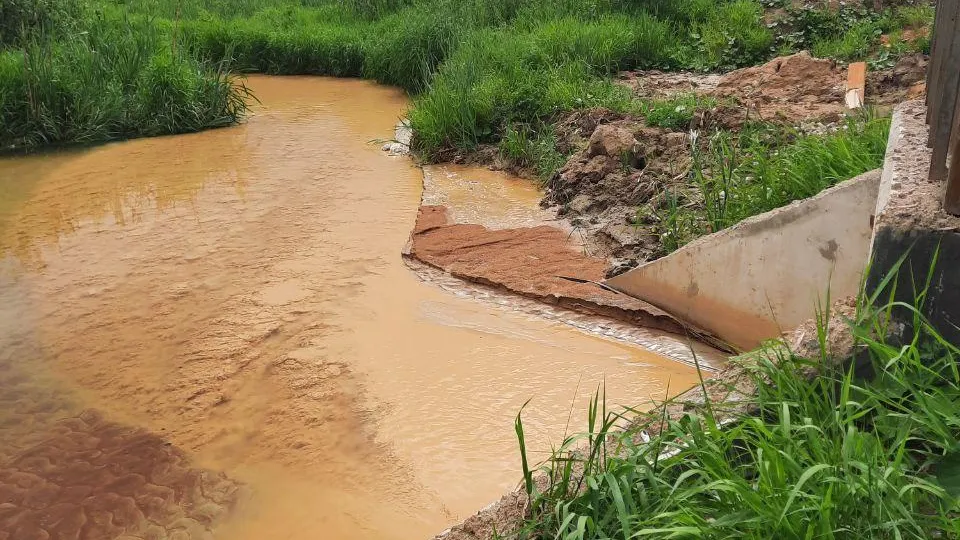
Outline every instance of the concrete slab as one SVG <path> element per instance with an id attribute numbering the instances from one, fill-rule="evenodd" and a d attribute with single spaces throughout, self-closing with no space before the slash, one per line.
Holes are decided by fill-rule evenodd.
<path id="1" fill-rule="evenodd" d="M 825 300 L 828 288 L 832 297 L 837 298 L 854 295 L 858 292 L 869 250 L 880 172 L 872 171 L 827 190 L 816 196 L 746 220 L 735 226 L 697 240 L 674 253 L 606 281 L 613 288 L 654 305 L 743 349 L 750 349 L 767 339 L 776 338 L 814 316 L 817 302 Z"/>

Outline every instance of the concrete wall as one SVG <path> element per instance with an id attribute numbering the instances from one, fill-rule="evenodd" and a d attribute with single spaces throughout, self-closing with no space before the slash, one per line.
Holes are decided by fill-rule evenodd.
<path id="1" fill-rule="evenodd" d="M 922 100 L 903 102 L 894 110 L 876 211 L 875 234 L 873 241 L 871 274 L 867 281 L 868 291 L 876 291 L 890 272 L 898 272 L 890 284 L 895 284 L 895 300 L 911 305 L 915 303 L 915 292 L 926 288 L 928 276 L 930 283 L 921 311 L 942 336 L 952 343 L 960 344 L 960 270 L 960 217 L 949 215 L 944 211 L 942 203 L 944 186 L 930 183 L 928 177 L 932 156 L 927 144 L 926 108 Z M 910 331 L 914 313 L 904 309 L 894 309 L 894 317 L 903 322 L 902 331 Z M 878 296 L 886 303 L 891 291 L 887 289 Z"/>
<path id="2" fill-rule="evenodd" d="M 869 251 L 880 176 L 878 169 L 842 183 L 816 196 L 749 219 L 733 227 L 699 239 L 668 256 L 639 267 L 605 282 L 615 289 L 653 304 L 714 334 L 733 345 L 743 349 L 753 348 L 763 340 L 776 337 L 813 317 L 818 297 L 825 300 L 828 285 L 833 299 L 854 295 L 858 292 Z"/>

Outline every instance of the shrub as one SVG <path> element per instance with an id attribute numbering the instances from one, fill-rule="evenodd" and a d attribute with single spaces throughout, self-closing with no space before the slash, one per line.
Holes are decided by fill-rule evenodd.
<path id="1" fill-rule="evenodd" d="M 74 18 L 78 16 L 81 6 L 77 0 L 0 0 L 0 47 L 21 45 L 26 41 L 47 34 L 61 34 L 71 23 Z"/>

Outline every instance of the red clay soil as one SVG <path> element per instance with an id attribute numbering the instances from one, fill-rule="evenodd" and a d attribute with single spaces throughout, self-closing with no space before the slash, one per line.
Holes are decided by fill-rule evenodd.
<path id="1" fill-rule="evenodd" d="M 503 288 L 515 293 L 582 312 L 602 315 L 643 326 L 681 334 L 692 332 L 702 339 L 710 339 L 698 331 L 688 328 L 666 312 L 632 297 L 604 289 L 594 283 L 576 283 L 564 277 L 601 283 L 605 276 L 608 264 L 603 260 L 589 257 L 577 250 L 563 230 L 546 225 L 533 227 L 497 230 L 491 230 L 479 225 L 463 224 L 449 224 L 446 208 L 441 206 L 422 206 L 407 251 L 408 255 L 462 279 Z"/>

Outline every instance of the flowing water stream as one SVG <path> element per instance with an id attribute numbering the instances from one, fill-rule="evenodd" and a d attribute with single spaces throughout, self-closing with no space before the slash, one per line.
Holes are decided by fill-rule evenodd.
<path id="1" fill-rule="evenodd" d="M 524 401 L 534 398 L 523 414 L 534 458 L 581 425 L 587 396 L 604 380 L 610 404 L 643 405 L 693 384 L 693 369 L 628 343 L 595 336 L 558 320 L 488 302 L 421 280 L 399 257 L 419 205 L 423 175 L 407 158 L 385 156 L 371 140 L 389 137 L 408 103 L 400 91 L 354 80 L 254 77 L 248 82 L 263 104 L 242 126 L 195 134 L 137 140 L 85 149 L 0 160 L 0 538 L 109 538 L 326 539 L 367 538 L 426 539 L 514 487 L 520 473 L 512 420 Z"/>

